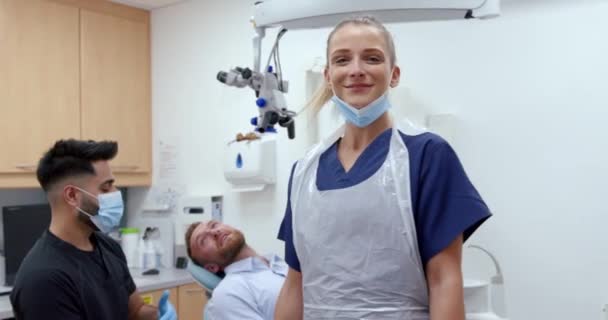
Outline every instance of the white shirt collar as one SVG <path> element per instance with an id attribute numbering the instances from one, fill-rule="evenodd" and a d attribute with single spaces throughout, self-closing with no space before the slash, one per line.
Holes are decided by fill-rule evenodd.
<path id="1" fill-rule="evenodd" d="M 244 259 L 237 261 L 225 267 L 224 272 L 227 274 L 237 273 L 252 272 L 260 271 L 269 269 L 269 266 L 259 257 L 249 257 Z M 274 254 L 269 254 L 262 256 L 269 262 L 270 266 L 270 270 L 274 273 L 282 276 L 286 276 L 287 272 L 287 267 L 283 259 Z"/>

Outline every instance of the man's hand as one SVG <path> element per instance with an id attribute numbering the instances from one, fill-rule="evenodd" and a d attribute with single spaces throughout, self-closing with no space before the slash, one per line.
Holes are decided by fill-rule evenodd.
<path id="1" fill-rule="evenodd" d="M 177 315 L 175 310 L 171 303 L 170 303 L 168 299 L 169 297 L 169 290 L 165 290 L 162 295 L 159 301 L 158 306 L 159 320 L 177 320 Z"/>

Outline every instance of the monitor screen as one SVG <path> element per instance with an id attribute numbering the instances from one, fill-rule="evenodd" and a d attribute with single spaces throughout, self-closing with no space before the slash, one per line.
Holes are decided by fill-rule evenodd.
<path id="1" fill-rule="evenodd" d="M 6 285 L 11 287 L 14 282 L 16 274 L 22 261 L 38 239 L 49 226 L 51 218 L 51 212 L 49 204 L 42 204 L 38 205 L 32 205 L 10 206 L 3 207 L 2 214 L 3 230 L 4 234 Z"/>

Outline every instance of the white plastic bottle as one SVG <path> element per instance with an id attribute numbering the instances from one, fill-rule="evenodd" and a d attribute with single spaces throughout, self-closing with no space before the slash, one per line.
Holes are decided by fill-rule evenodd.
<path id="1" fill-rule="evenodd" d="M 138 266 L 138 256 L 139 234 L 139 229 L 135 228 L 121 228 L 121 246 L 125 255 L 128 267 L 131 268 Z"/>
<path id="2" fill-rule="evenodd" d="M 151 241 L 147 239 L 145 240 L 144 241 L 144 255 L 143 253 L 144 259 L 143 268 L 146 269 L 156 268 L 156 254 L 152 241 Z"/>
<path id="3" fill-rule="evenodd" d="M 155 267 L 157 268 L 161 268 L 163 267 L 162 260 L 163 250 L 159 240 L 155 240 L 154 242 L 155 262 Z"/>
<path id="4" fill-rule="evenodd" d="M 145 253 L 145 241 L 144 239 L 140 239 L 138 246 L 137 252 L 138 262 L 137 267 L 142 269 L 145 268 L 145 259 L 144 261 Z"/>

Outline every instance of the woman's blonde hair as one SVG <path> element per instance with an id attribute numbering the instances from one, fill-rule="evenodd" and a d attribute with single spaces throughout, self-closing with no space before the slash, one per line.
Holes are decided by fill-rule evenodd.
<path id="1" fill-rule="evenodd" d="M 365 15 L 366 16 L 357 16 L 345 19 L 336 25 L 327 38 L 326 51 L 326 69 L 329 62 L 329 51 L 330 43 L 335 33 L 344 26 L 353 24 L 358 25 L 372 26 L 380 30 L 385 39 L 388 48 L 389 58 L 392 68 L 396 62 L 396 56 L 394 42 L 392 36 L 383 24 L 374 17 Z M 323 81 L 322 85 L 318 88 L 311 98 L 307 103 L 305 108 L 311 108 L 312 115 L 316 115 L 326 103 L 330 100 L 333 95 L 333 92 L 327 83 Z"/>

